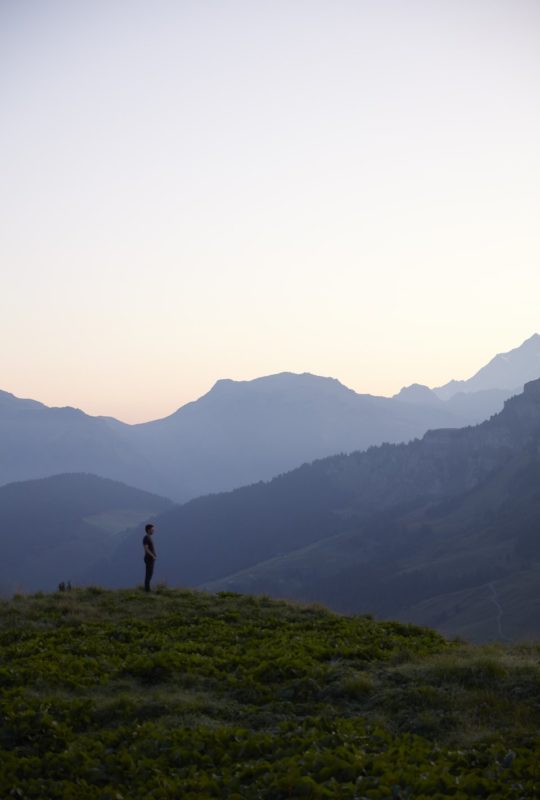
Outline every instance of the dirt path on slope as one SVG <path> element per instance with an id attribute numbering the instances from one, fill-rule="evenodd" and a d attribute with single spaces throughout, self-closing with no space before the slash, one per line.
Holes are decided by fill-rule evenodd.
<path id="1" fill-rule="evenodd" d="M 502 618 L 504 611 L 501 605 L 499 600 L 499 596 L 495 587 L 494 583 L 490 582 L 488 586 L 490 590 L 490 598 L 489 598 L 494 605 L 496 609 L 496 622 L 498 634 L 500 639 L 507 642 L 510 642 L 510 639 L 504 635 L 502 628 Z"/>

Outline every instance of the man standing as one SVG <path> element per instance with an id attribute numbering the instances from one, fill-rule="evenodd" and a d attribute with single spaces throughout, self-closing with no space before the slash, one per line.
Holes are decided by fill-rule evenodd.
<path id="1" fill-rule="evenodd" d="M 153 541 L 154 525 L 148 523 L 145 527 L 145 535 L 143 539 L 144 559 L 146 569 L 145 574 L 145 580 L 144 587 L 146 592 L 150 592 L 150 584 L 153 574 L 156 557 L 155 547 Z"/>

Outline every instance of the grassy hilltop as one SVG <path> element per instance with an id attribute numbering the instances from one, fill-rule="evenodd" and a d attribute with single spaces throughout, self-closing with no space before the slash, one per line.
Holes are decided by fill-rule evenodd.
<path id="1" fill-rule="evenodd" d="M 537 798 L 540 781 L 540 645 L 475 647 L 447 641 L 431 630 L 357 617 L 341 617 L 319 608 L 226 593 L 216 596 L 188 591 L 163 589 L 148 597 L 139 591 L 86 590 L 19 598 L 0 604 L 0 797 L 43 800 L 143 800 L 337 798 L 344 799 Z"/>

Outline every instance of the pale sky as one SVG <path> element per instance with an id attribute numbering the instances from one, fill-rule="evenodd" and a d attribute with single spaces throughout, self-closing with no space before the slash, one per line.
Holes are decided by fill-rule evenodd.
<path id="1" fill-rule="evenodd" d="M 533 0 L 123 0 L 0 0 L 0 322 L 1 352 L 0 389 L 55 405 L 71 405 L 131 422 L 161 417 L 206 392 L 218 378 L 248 379 L 285 370 L 334 376 L 356 391 L 390 395 L 415 380 L 433 386 L 471 375 L 495 354 L 516 347 L 540 327 L 540 2 Z"/>

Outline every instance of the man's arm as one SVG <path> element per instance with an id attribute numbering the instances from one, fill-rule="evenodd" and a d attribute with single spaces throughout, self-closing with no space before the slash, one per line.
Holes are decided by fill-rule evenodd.
<path id="1" fill-rule="evenodd" d="M 156 554 L 151 551 L 148 544 L 145 544 L 144 547 L 145 554 L 149 555 L 150 556 L 155 560 L 156 558 Z"/>

